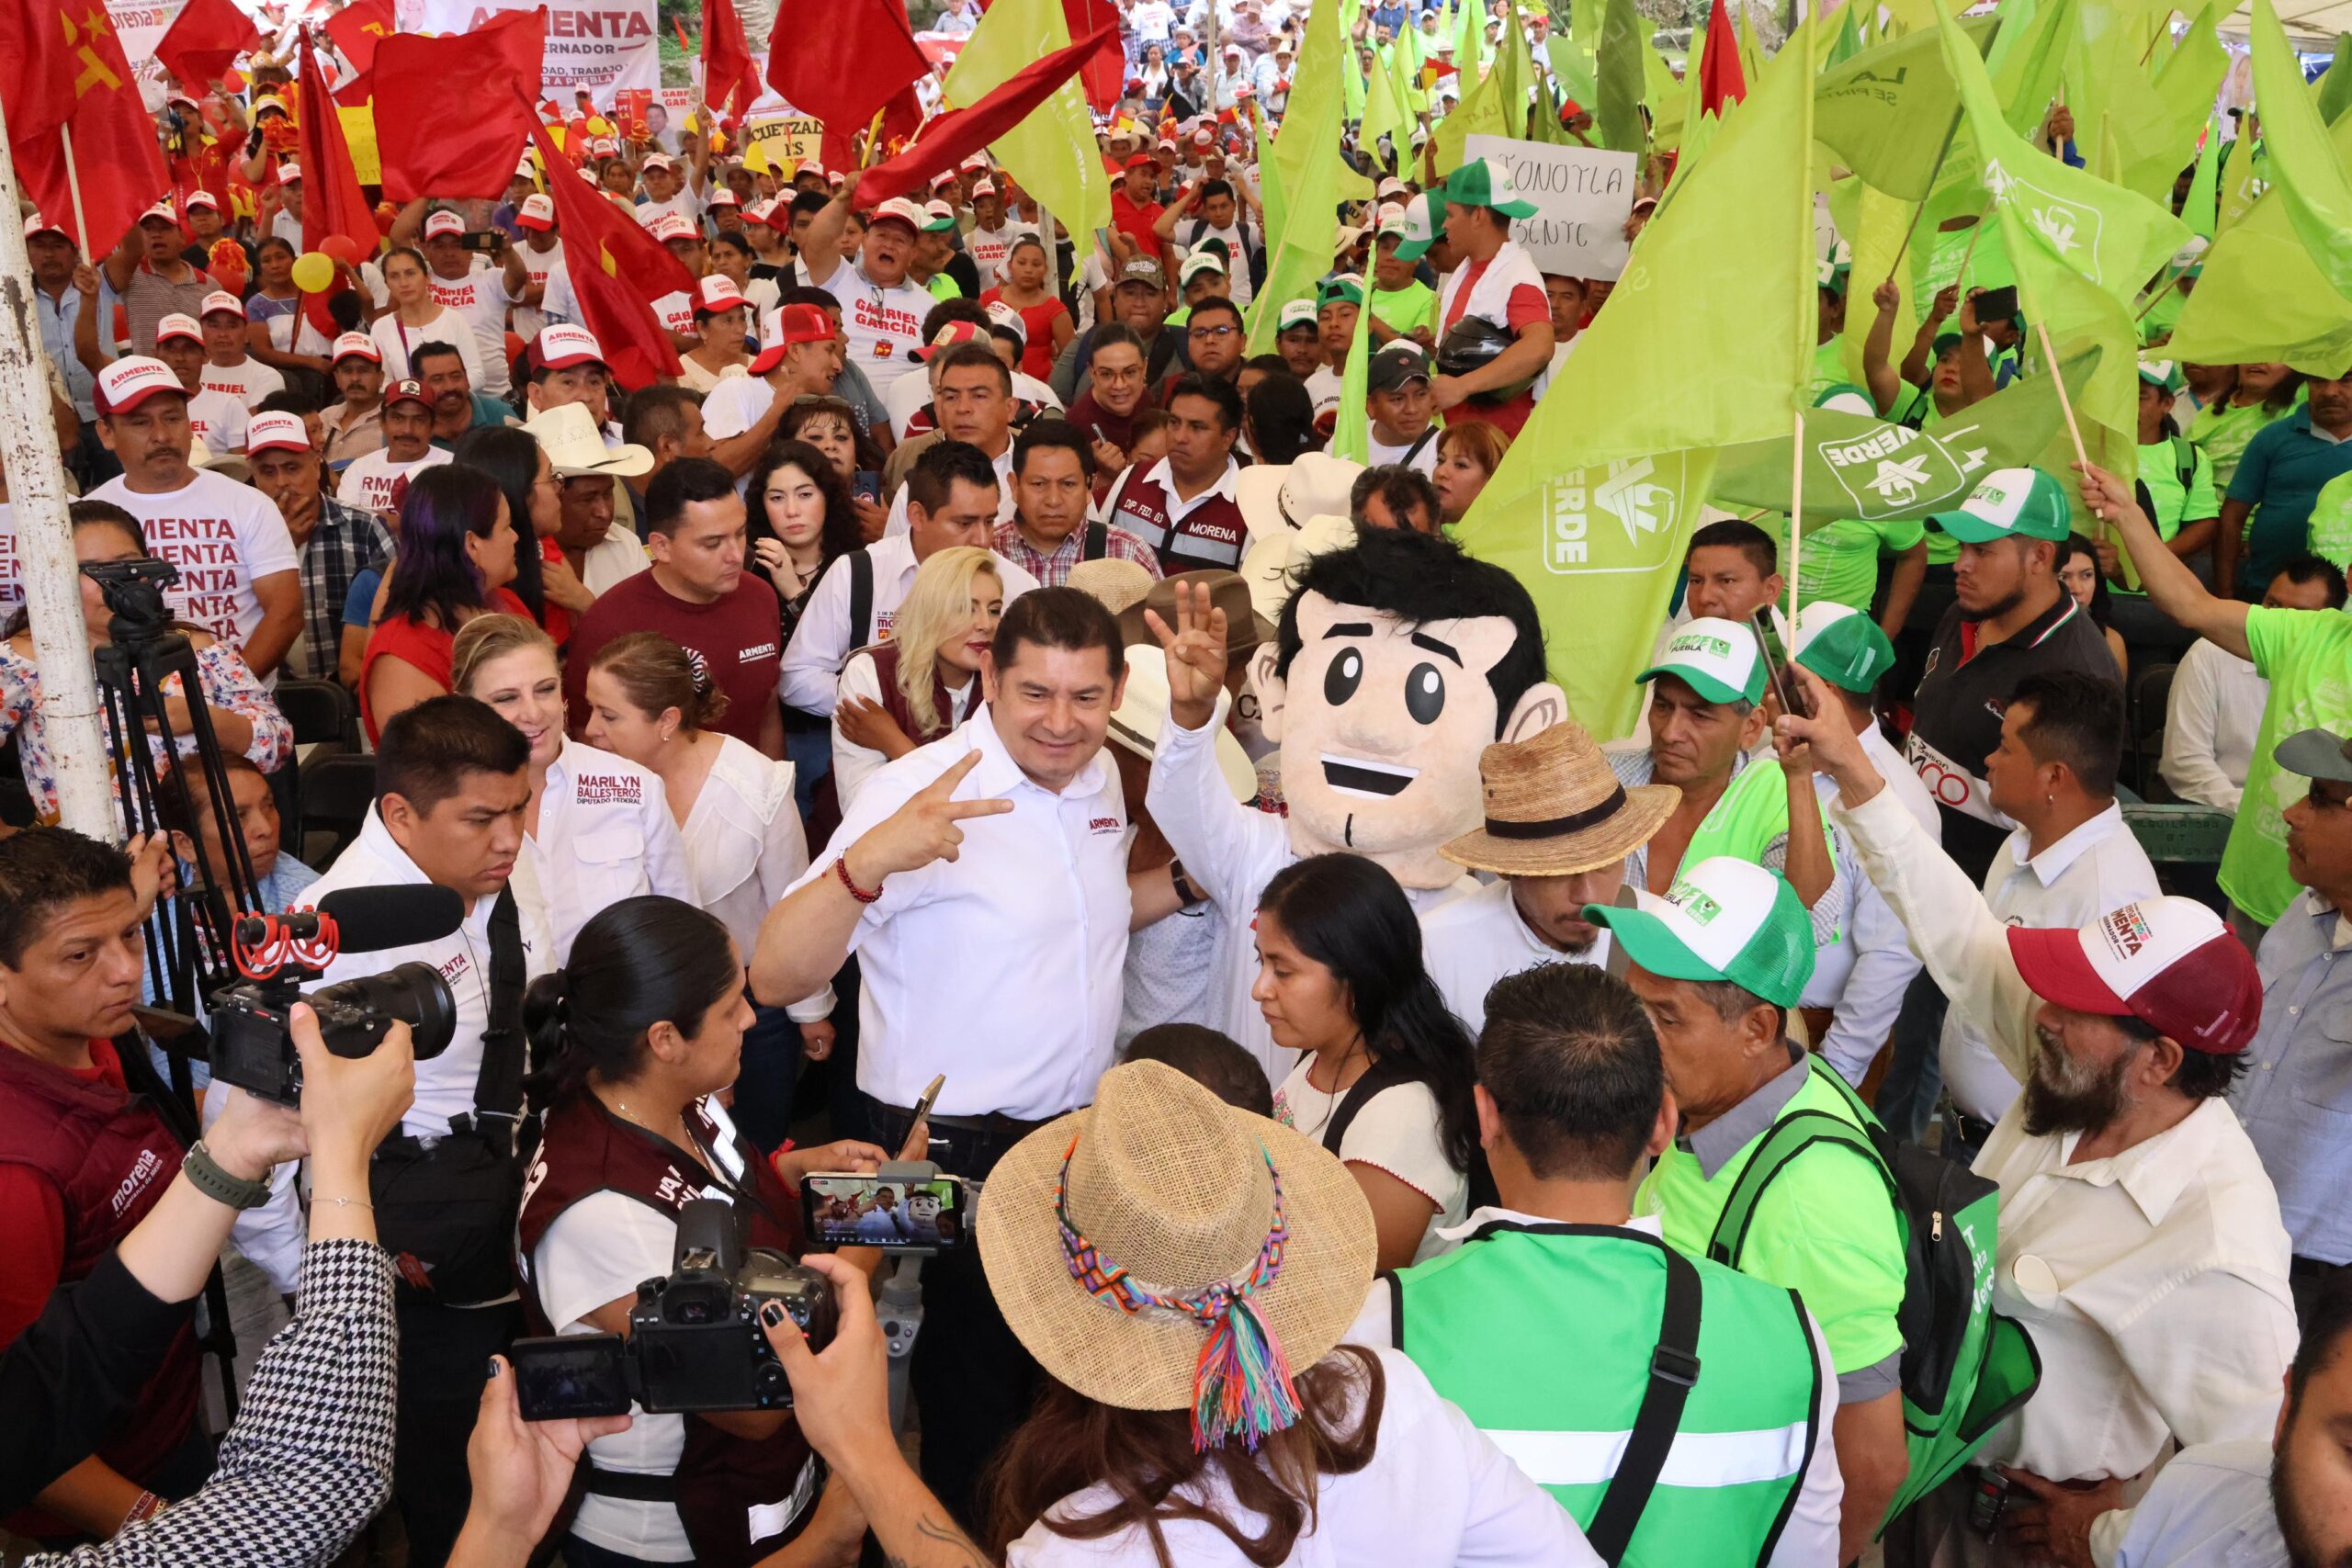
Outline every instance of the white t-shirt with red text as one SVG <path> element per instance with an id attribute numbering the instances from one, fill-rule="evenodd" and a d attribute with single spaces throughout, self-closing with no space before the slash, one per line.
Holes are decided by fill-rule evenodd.
<path id="1" fill-rule="evenodd" d="M 393 459 L 387 446 L 355 458 L 341 474 L 335 495 L 343 503 L 378 513 L 397 513 L 410 477 L 427 468 L 453 461 L 453 454 L 447 449 L 429 446 L 423 457 L 406 462 Z"/>
<path id="2" fill-rule="evenodd" d="M 512 384 L 505 343 L 506 313 L 511 299 L 505 288 L 503 269 L 492 267 L 486 260 L 476 256 L 468 276 L 454 280 L 429 273 L 428 279 L 434 302 L 459 315 L 473 332 L 481 361 L 482 380 L 471 389 L 500 398 L 509 395 Z"/>
<path id="3" fill-rule="evenodd" d="M 186 486 L 170 492 L 144 493 L 131 491 L 121 477 L 97 487 L 89 497 L 119 505 L 139 520 L 151 555 L 178 566 L 181 580 L 164 593 L 176 614 L 242 650 L 264 618 L 254 584 L 258 580 L 299 571 L 299 556 L 277 508 L 257 491 L 214 473 L 198 469 Z"/>
<path id="4" fill-rule="evenodd" d="M 241 451 L 245 447 L 248 405 L 235 393 L 206 386 L 187 400 L 187 416 L 192 432 L 210 455 L 220 456 Z"/>
<path id="5" fill-rule="evenodd" d="M 887 399 L 890 388 L 905 374 L 922 371 L 910 354 L 922 344 L 921 331 L 925 317 L 938 300 L 925 288 L 905 282 L 884 288 L 871 282 L 854 263 L 838 265 L 823 285 L 841 303 L 842 330 L 847 341 L 846 362 L 861 368 L 877 396 Z"/>
<path id="6" fill-rule="evenodd" d="M 694 310 L 694 298 L 688 292 L 673 290 L 653 302 L 652 310 L 665 330 L 692 338 L 698 337 Z"/>
<path id="7" fill-rule="evenodd" d="M 285 379 L 279 371 L 248 355 L 242 363 L 235 367 L 226 367 L 207 362 L 200 370 L 200 387 L 207 391 L 217 391 L 237 397 L 248 412 L 267 397 L 284 389 Z"/>

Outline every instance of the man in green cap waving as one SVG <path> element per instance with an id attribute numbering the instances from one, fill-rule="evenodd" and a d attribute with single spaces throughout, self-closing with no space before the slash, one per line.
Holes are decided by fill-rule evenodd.
<path id="1" fill-rule="evenodd" d="M 1589 905 L 1584 918 L 1610 929 L 1630 961 L 1624 977 L 1650 1017 L 1681 1119 L 1679 1135 L 1660 1156 L 1636 1198 L 1635 1213 L 1657 1215 L 1668 1244 L 1702 1257 L 1747 1162 L 1774 1124 L 1785 1116 L 1816 1111 L 1866 1129 L 1870 1116 L 1826 1066 L 1816 1070 L 1785 1028 L 1815 967 L 1814 925 L 1796 892 L 1778 874 L 1726 854 L 1687 866 L 1663 897 L 1637 890 L 1635 909 Z M 1899 1375 L 1904 1339 L 1896 1319 L 1905 1288 L 1905 1253 L 1894 1206 L 1881 1175 L 1849 1146 L 1824 1140 L 1790 1157 L 1749 1211 L 1747 1226 L 1729 1261 L 1742 1272 L 1798 1292 L 1826 1336 L 1839 1393 L 1832 1430 L 1845 1485 L 1838 1562 L 1851 1562 L 1868 1541 L 1909 1469 Z"/>
<path id="2" fill-rule="evenodd" d="M 1440 370 L 1431 388 L 1439 407 L 1452 418 L 1493 422 L 1514 438 L 1533 411 L 1532 382 L 1548 367 L 1554 342 L 1549 302 L 1537 265 L 1510 237 L 1510 220 L 1532 217 L 1536 208 L 1518 195 L 1508 167 L 1500 159 L 1480 157 L 1453 171 L 1442 188 L 1446 211 L 1443 230 L 1461 264 L 1443 279 L 1437 328 Z"/>

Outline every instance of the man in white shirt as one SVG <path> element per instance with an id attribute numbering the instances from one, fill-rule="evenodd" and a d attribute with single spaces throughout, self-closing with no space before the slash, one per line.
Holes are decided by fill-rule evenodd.
<path id="1" fill-rule="evenodd" d="M 2260 1017 L 2261 982 L 2251 956 L 2212 912 L 2188 899 L 2156 897 L 2107 910 L 2075 931 L 2005 925 L 1892 793 L 1843 718 L 1779 720 L 1784 742 L 1804 742 L 1840 792 L 1832 812 L 1856 843 L 1871 880 L 1910 931 L 1929 975 L 2027 1089 L 2003 1114 L 1973 1168 L 2001 1187 L 1994 1306 L 2027 1326 L 2043 1370 L 2036 1395 L 1992 1436 L 1978 1458 L 2025 1476 L 2003 1522 L 2011 1533 L 2041 1523 L 2031 1498 L 2066 1483 L 2106 1509 L 2176 1441 L 2191 1445 L 2269 1432 L 2297 1336 L 2288 1276 L 2289 1243 L 2271 1181 L 2225 1100 Z M 1895 1528 L 1915 1537 L 1917 1561 L 2005 1562 L 1965 1522 L 1977 1479 L 1972 1471 L 1928 1495 Z M 2111 1561 L 2117 1530 L 2104 1518 L 2092 1536 L 2098 1561 Z M 1816 677 L 1799 670 L 1820 712 L 1831 699 Z"/>
<path id="2" fill-rule="evenodd" d="M 1430 478 L 1435 473 L 1439 430 L 1435 423 L 1435 404 L 1430 391 L 1432 368 L 1430 354 L 1409 340 L 1395 339 L 1373 354 L 1366 374 L 1370 459 L 1372 466 L 1402 465 Z"/>
<path id="3" fill-rule="evenodd" d="M 928 1123 L 939 1164 L 967 1179 L 984 1179 L 1013 1144 L 1043 1121 L 1092 1100 L 1096 1081 L 1112 1063 L 1130 918 L 1125 808 L 1117 769 L 1101 752 L 1125 680 L 1124 641 L 1108 609 L 1080 590 L 1044 588 L 1008 604 L 981 670 L 987 705 L 947 736 L 888 764 L 870 778 L 812 868 L 766 916 L 749 967 L 754 995 L 782 1003 L 819 989 L 854 951 L 864 974 L 857 1083 L 873 1136 L 898 1149 L 913 1128 L 911 1108 L 935 1075 L 947 1077 Z M 925 1476 L 952 1507 L 964 1505 L 980 1469 L 1025 1412 L 1037 1372 L 1004 1324 L 972 1250 L 943 1255 L 924 1269 L 925 1326 L 913 1356 L 913 1389 L 923 1416 Z"/>
<path id="4" fill-rule="evenodd" d="M 1527 740 L 1488 745 L 1480 760 L 1486 824 L 1442 847 L 1445 860 L 1498 879 L 1421 915 L 1424 965 L 1452 1010 L 1475 1035 L 1484 1027 L 1486 994 L 1502 977 L 1545 964 L 1608 964 L 1611 956 L 1611 933 L 1581 918 L 1586 905 L 1612 905 L 1623 889 L 1626 852 L 1654 834 L 1680 795 L 1670 784 L 1622 788 L 1596 743 L 1580 726 L 1568 722 L 1553 726 Z"/>
<path id="5" fill-rule="evenodd" d="M 910 353 L 920 344 L 924 317 L 934 301 L 929 291 L 908 280 L 919 237 L 930 220 L 922 208 L 900 197 L 883 202 L 869 214 L 858 260 L 853 264 L 842 259 L 839 243 L 849 220 L 857 178 L 853 175 L 831 202 L 810 220 L 799 252 L 808 269 L 808 283 L 830 291 L 841 301 L 848 362 L 862 368 L 876 392 L 886 397 L 896 380 L 917 368 Z"/>
<path id="6" fill-rule="evenodd" d="M 1001 269 L 1015 240 L 1024 233 L 1035 233 L 1031 227 L 1007 216 L 1004 198 L 994 180 L 983 178 L 973 185 L 970 197 L 975 224 L 965 237 L 967 252 L 971 257 L 983 289 L 994 288 L 1002 282 Z"/>
<path id="7" fill-rule="evenodd" d="M 134 355 L 116 361 L 96 376 L 94 386 L 100 437 L 124 470 L 89 495 L 122 507 L 140 521 L 150 553 L 178 567 L 181 578 L 164 594 L 174 610 L 236 649 L 257 676 L 270 682 L 303 626 L 299 556 L 278 510 L 256 490 L 191 467 L 190 397 L 177 376 L 158 359 Z"/>
<path id="8" fill-rule="evenodd" d="M 989 548 L 1000 512 L 996 468 L 986 455 L 963 442 L 942 441 L 922 454 L 907 477 L 909 530 L 840 558 L 820 578 L 785 651 L 779 679 L 780 694 L 786 705 L 818 716 L 830 716 L 835 705 L 837 680 L 850 654 L 859 648 L 888 639 L 893 619 L 922 560 L 951 546 Z M 1000 557 L 997 565 L 1008 608 L 1018 595 L 1037 586 L 1035 577 Z"/>
<path id="9" fill-rule="evenodd" d="M 266 397 L 285 388 L 282 373 L 253 357 L 249 352 L 244 307 L 236 296 L 222 289 L 207 295 L 200 306 L 199 321 L 208 358 L 200 374 L 202 389 L 237 398 L 248 413 Z"/>
<path id="10" fill-rule="evenodd" d="M 493 267 L 489 258 L 464 248 L 465 221 L 458 212 L 445 208 L 424 218 L 422 248 L 427 263 L 428 283 L 434 302 L 457 313 L 471 330 L 482 377 L 476 389 L 502 400 L 510 394 L 512 384 L 505 342 L 508 309 L 514 301 L 504 265 Z M 411 204 L 413 213 L 422 203 Z"/>
<path id="11" fill-rule="evenodd" d="M 2233 813 L 2238 809 L 2270 686 L 2250 661 L 2202 637 L 2182 654 L 2170 689 L 2160 772 L 2165 782 L 2180 799 Z M 2308 555 L 2290 559 L 2270 582 L 2262 603 L 2266 608 L 2342 609 L 2346 600 L 2344 572 L 2320 557 Z"/>
<path id="12" fill-rule="evenodd" d="M 1983 897 L 1996 918 L 2014 926 L 2069 927 L 2160 891 L 2154 867 L 2123 820 L 2114 795 L 2123 726 L 2121 689 L 2115 682 L 2068 671 L 2030 675 L 2018 682 L 2003 715 L 2000 745 L 1985 761 L 1985 776 L 1992 807 L 2019 825 L 1996 852 L 1983 883 Z M 1956 1157 L 1966 1158 L 1980 1147 L 2018 1092 L 2018 1082 L 1979 1024 L 1953 1009 L 1946 1016 L 1939 1049 L 1943 1079 L 1958 1118 Z"/>
<path id="13" fill-rule="evenodd" d="M 523 233 L 522 244 L 507 246 L 503 265 L 505 292 L 513 303 L 512 321 L 514 332 L 527 343 L 547 324 L 548 315 L 544 307 L 549 287 L 564 267 L 564 253 L 551 197 L 537 193 L 521 202 L 514 221 Z M 505 358 L 503 339 L 497 355 Z"/>
<path id="14" fill-rule="evenodd" d="M 936 378 L 932 403 L 938 429 L 904 442 L 885 469 L 885 483 L 906 473 L 931 446 L 950 440 L 967 444 L 988 456 L 999 480 L 998 523 L 1010 520 L 1016 509 L 1012 479 L 1013 393 L 1012 373 L 982 336 L 942 351 L 934 347 Z M 885 535 L 903 535 L 909 527 L 909 491 L 902 479 L 892 494 Z"/>
<path id="15" fill-rule="evenodd" d="M 214 457 L 243 451 L 246 441 L 247 407 L 237 392 L 205 387 L 202 378 L 209 356 L 204 329 L 195 318 L 175 312 L 162 317 L 157 323 L 156 358 L 169 368 L 187 395 L 186 412 L 192 436 Z"/>
<path id="16" fill-rule="evenodd" d="M 379 417 L 385 445 L 351 461 L 338 479 L 336 496 L 343 503 L 366 510 L 389 520 L 396 517 L 410 479 L 424 469 L 452 461 L 452 451 L 430 445 L 435 413 L 434 399 L 420 381 L 411 378 L 395 381 L 385 387 Z"/>

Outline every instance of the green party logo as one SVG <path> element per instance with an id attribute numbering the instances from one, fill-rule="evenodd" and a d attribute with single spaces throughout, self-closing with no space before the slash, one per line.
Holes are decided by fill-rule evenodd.
<path id="1" fill-rule="evenodd" d="M 1665 897 L 1667 901 L 1681 909 L 1693 924 L 1702 927 L 1709 925 L 1723 913 L 1721 905 L 1702 888 L 1685 879 L 1677 878 Z"/>
<path id="2" fill-rule="evenodd" d="M 1675 563 L 1679 558 L 1689 455 L 1678 453 L 1656 457 L 1645 457 L 1565 472 L 1544 487 L 1544 565 L 1552 574 L 1571 576 L 1585 573 L 1647 573 Z"/>

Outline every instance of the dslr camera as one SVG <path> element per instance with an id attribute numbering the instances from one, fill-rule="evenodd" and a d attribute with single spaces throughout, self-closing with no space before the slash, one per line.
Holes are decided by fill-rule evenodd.
<path id="1" fill-rule="evenodd" d="M 767 1248 L 746 1247 L 735 1209 L 723 1199 L 688 1201 L 680 1213 L 672 1273 L 639 1284 L 628 1334 L 563 1335 L 518 1340 L 509 1349 L 521 1415 L 530 1420 L 628 1414 L 633 1404 L 656 1414 L 789 1408 L 792 1392 L 758 1317 L 768 1302 L 779 1302 L 816 1350 L 831 1341 L 837 1319 L 832 1288 L 826 1277 Z"/>

